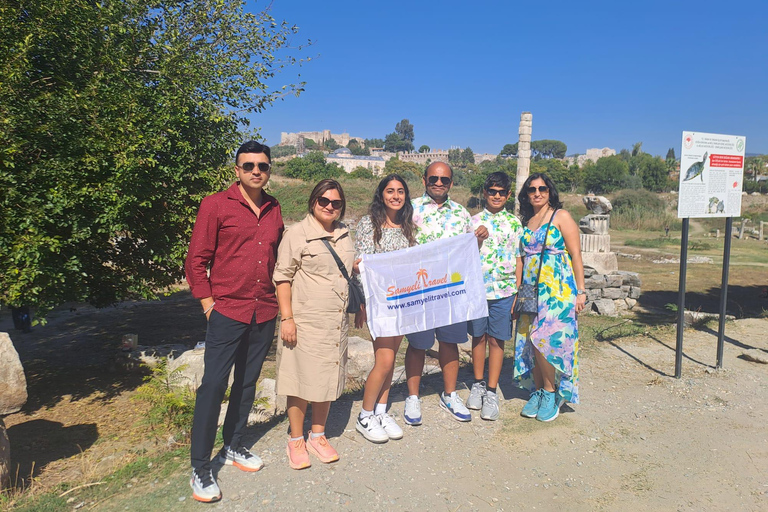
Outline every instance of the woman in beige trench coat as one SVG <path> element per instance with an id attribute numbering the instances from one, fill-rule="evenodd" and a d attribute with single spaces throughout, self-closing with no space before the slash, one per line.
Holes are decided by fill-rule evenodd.
<path id="1" fill-rule="evenodd" d="M 354 246 L 347 228 L 341 222 L 345 209 L 345 201 L 342 187 L 336 180 L 326 179 L 318 183 L 311 194 L 308 205 L 309 213 L 303 220 L 287 229 L 280 244 L 274 274 L 281 317 L 280 332 L 282 343 L 278 343 L 277 366 L 277 395 L 287 395 L 287 411 L 291 433 L 287 448 L 289 464 L 293 469 L 302 469 L 310 466 L 308 451 L 325 463 L 337 461 L 340 457 L 325 437 L 325 425 L 331 402 L 336 400 L 343 391 L 346 375 L 348 318 L 346 310 L 348 301 L 348 284 L 323 240 L 328 240 L 346 268 L 348 275 L 352 274 L 354 258 Z M 302 433 L 307 405 L 312 402 L 312 427 L 306 442 Z"/>

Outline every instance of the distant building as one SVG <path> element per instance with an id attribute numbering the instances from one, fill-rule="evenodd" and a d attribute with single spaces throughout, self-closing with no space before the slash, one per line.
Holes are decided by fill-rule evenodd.
<path id="1" fill-rule="evenodd" d="M 381 156 L 369 156 L 353 155 L 348 148 L 340 148 L 324 156 L 327 163 L 335 163 L 344 168 L 345 172 L 350 173 L 357 167 L 363 167 L 370 170 L 375 174 L 382 174 L 386 161 Z"/>
<path id="2" fill-rule="evenodd" d="M 599 158 L 616 155 L 616 150 L 606 147 L 601 149 L 595 148 L 587 149 L 586 154 L 582 155 L 574 155 L 566 157 L 564 160 L 570 165 L 575 163 L 581 166 L 588 161 L 596 163 Z"/>
<path id="3" fill-rule="evenodd" d="M 448 151 L 440 149 L 433 149 L 428 152 L 422 153 L 413 153 L 399 152 L 398 157 L 401 161 L 414 163 L 422 165 L 426 165 L 428 160 L 430 163 L 438 161 L 448 163 Z"/>
<path id="4" fill-rule="evenodd" d="M 283 146 L 288 145 L 299 147 L 303 147 L 303 139 L 311 139 L 317 144 L 322 145 L 326 141 L 332 138 L 341 146 L 347 146 L 351 140 L 356 140 L 362 146 L 364 146 L 364 139 L 360 137 L 354 137 L 349 135 L 349 133 L 336 134 L 332 134 L 330 130 L 325 130 L 321 131 L 289 133 L 285 132 L 281 132 L 281 140 L 279 145 Z"/>

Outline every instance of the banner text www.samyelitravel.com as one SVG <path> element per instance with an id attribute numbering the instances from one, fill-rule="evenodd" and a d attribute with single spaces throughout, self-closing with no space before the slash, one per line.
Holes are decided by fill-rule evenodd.
<path id="1" fill-rule="evenodd" d="M 465 295 L 467 290 L 461 289 L 437 295 L 428 296 L 422 299 L 418 299 L 400 304 L 387 304 L 387 308 L 390 310 L 400 309 L 404 309 L 416 306 L 421 306 L 428 302 L 432 302 L 438 300 L 445 299 L 452 296 Z"/>

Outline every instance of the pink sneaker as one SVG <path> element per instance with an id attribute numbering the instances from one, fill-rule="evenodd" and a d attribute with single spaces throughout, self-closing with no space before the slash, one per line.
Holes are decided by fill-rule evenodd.
<path id="1" fill-rule="evenodd" d="M 339 460 L 339 456 L 337 452 L 329 443 L 325 436 L 321 436 L 313 438 L 310 430 L 307 443 L 307 450 L 317 457 L 322 463 L 331 463 Z"/>
<path id="2" fill-rule="evenodd" d="M 289 437 L 289 441 L 287 445 L 287 452 L 289 464 L 292 469 L 296 469 L 298 470 L 310 467 L 311 465 L 307 451 L 307 447 L 304 438 L 293 441 L 292 442 Z"/>

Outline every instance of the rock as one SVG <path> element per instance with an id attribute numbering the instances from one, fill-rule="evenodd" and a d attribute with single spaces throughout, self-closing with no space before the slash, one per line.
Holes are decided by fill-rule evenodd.
<path id="1" fill-rule="evenodd" d="M 587 267 L 585 267 L 584 270 L 584 274 L 585 278 L 591 277 L 597 273 L 595 269 Z"/>
<path id="2" fill-rule="evenodd" d="M 594 309 L 601 315 L 612 316 L 616 316 L 617 312 L 615 307 L 614 300 L 604 298 L 594 301 Z"/>
<path id="3" fill-rule="evenodd" d="M 636 260 L 640 260 L 642 258 L 641 254 L 632 254 L 628 253 L 616 252 L 617 256 L 624 258 Z"/>
<path id="4" fill-rule="evenodd" d="M 628 284 L 632 286 L 637 286 L 637 287 L 641 286 L 641 280 L 639 274 L 635 272 L 627 271 L 623 271 L 619 270 L 614 272 L 614 274 L 622 276 L 622 284 Z"/>
<path id="5" fill-rule="evenodd" d="M 587 301 L 593 301 L 598 299 L 601 298 L 602 294 L 601 289 L 587 289 Z M 585 307 L 585 309 L 589 309 L 587 308 Z"/>
<path id="6" fill-rule="evenodd" d="M 637 300 L 628 297 L 624 299 L 624 300 L 628 308 L 628 309 L 632 309 L 637 304 Z"/>
<path id="7" fill-rule="evenodd" d="M 684 313 L 684 324 L 689 326 L 695 323 L 700 322 L 704 322 L 710 320 L 719 320 L 719 313 L 709 313 L 698 311 L 692 311 L 686 310 Z M 731 315 L 726 315 L 726 321 L 731 321 L 735 320 L 735 316 Z"/>
<path id="8" fill-rule="evenodd" d="M 611 252 L 582 252 L 582 258 L 584 266 L 592 268 L 599 274 L 609 274 L 618 269 L 618 261 L 615 253 Z"/>
<path id="9" fill-rule="evenodd" d="M 0 491 L 7 489 L 10 485 L 10 469 L 11 465 L 10 454 L 10 444 L 3 419 L 0 416 Z"/>
<path id="10" fill-rule="evenodd" d="M 23 368 L 18 355 L 8 333 L 0 332 L 0 417 L 19 411 L 27 400 L 27 386 Z"/>
<path id="11" fill-rule="evenodd" d="M 256 399 L 265 398 L 267 399 L 267 405 L 266 409 L 274 415 L 284 413 L 287 408 L 287 396 L 278 396 L 276 393 L 276 381 L 273 379 L 266 378 L 261 380 L 257 386 Z"/>
<path id="12" fill-rule="evenodd" d="M 602 196 L 587 195 L 582 198 L 582 200 L 586 208 L 595 214 L 609 214 L 612 210 L 612 206 L 610 202 L 606 197 Z"/>
<path id="13" fill-rule="evenodd" d="M 614 302 L 614 306 L 618 314 L 622 313 L 628 310 L 628 309 L 627 305 L 623 299 L 617 299 L 612 302 Z"/>
<path id="14" fill-rule="evenodd" d="M 641 289 L 642 288 L 634 286 L 630 288 L 629 294 L 629 298 L 634 299 L 639 299 L 639 298 L 641 294 Z"/>
<path id="15" fill-rule="evenodd" d="M 591 289 L 603 289 L 606 285 L 604 275 L 597 274 L 585 279 L 585 286 L 588 290 Z"/>
<path id="16" fill-rule="evenodd" d="M 602 290 L 602 296 L 603 298 L 615 300 L 616 299 L 624 299 L 625 295 L 620 288 L 609 288 L 607 287 Z"/>
<path id="17" fill-rule="evenodd" d="M 605 276 L 606 284 L 607 287 L 618 288 L 622 286 L 623 282 L 623 276 L 619 275 L 610 274 Z"/>
<path id="18" fill-rule="evenodd" d="M 359 383 L 363 383 L 373 367 L 375 359 L 374 354 L 373 345 L 371 341 L 351 335 L 348 339 L 347 379 Z"/>
<path id="19" fill-rule="evenodd" d="M 752 350 L 747 350 L 742 353 L 741 357 L 746 360 L 750 361 L 764 364 L 768 364 L 768 353 L 762 350 L 758 349 L 750 349 Z"/>

